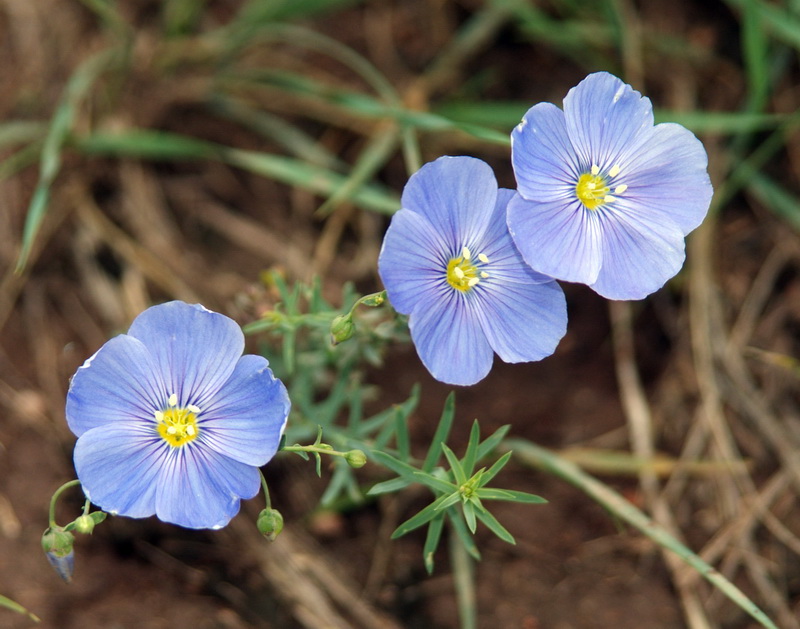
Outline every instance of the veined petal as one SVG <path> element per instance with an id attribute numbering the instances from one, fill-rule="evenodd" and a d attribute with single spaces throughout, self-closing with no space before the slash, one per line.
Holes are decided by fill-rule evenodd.
<path id="1" fill-rule="evenodd" d="M 487 285 L 487 289 L 479 294 L 479 299 L 471 300 L 472 311 L 479 320 L 490 345 L 503 361 L 510 363 L 536 361 L 552 354 L 566 331 L 567 317 L 566 302 L 563 292 L 556 282 L 528 284 L 497 281 Z"/>
<path id="2" fill-rule="evenodd" d="M 517 194 L 509 201 L 507 215 L 508 227 L 514 242 L 528 265 L 535 271 L 557 279 L 590 284 L 594 283 L 600 270 L 602 262 L 602 232 L 596 212 L 587 209 L 576 199 L 568 204 L 557 202 L 544 203 L 529 201 Z"/>
<path id="3" fill-rule="evenodd" d="M 624 197 L 631 205 L 639 207 L 642 215 L 661 214 L 678 224 L 685 235 L 697 227 L 705 217 L 708 211 L 713 191 L 707 169 L 708 159 L 703 145 L 690 131 L 675 123 L 662 123 L 654 127 L 651 133 L 646 134 L 630 148 L 629 155 L 624 158 L 620 176 L 615 183 L 628 185 Z"/>
<path id="4" fill-rule="evenodd" d="M 455 157 L 445 156 L 427 164 L 411 176 L 403 191 L 401 202 L 403 208 L 411 210 L 425 216 L 442 239 L 449 244 L 449 254 L 457 254 L 464 245 L 468 245 L 481 237 L 488 223 L 487 209 L 494 207 L 497 193 L 497 183 L 491 167 L 483 161 L 474 158 L 462 156 Z"/>
<path id="5" fill-rule="evenodd" d="M 85 494 L 92 502 L 110 513 L 139 518 L 155 514 L 155 499 L 160 477 L 160 470 L 166 446 L 155 431 L 143 432 L 133 427 L 116 422 L 89 430 L 80 436 L 74 449 L 74 461 L 76 470 Z"/>
<path id="6" fill-rule="evenodd" d="M 260 467 L 272 458 L 277 451 L 290 408 L 288 393 L 282 383 L 274 377 L 265 358 L 253 355 L 247 355 L 240 358 L 231 377 L 218 392 L 207 408 L 202 408 L 198 421 L 199 443 L 236 461 Z"/>
<path id="7" fill-rule="evenodd" d="M 451 289 L 440 298 L 420 305 L 411 315 L 409 322 L 411 335 L 420 358 L 425 366 L 437 380 L 453 385 L 471 385 L 485 377 L 491 369 L 493 353 L 478 320 L 464 302 L 471 297 Z"/>
<path id="8" fill-rule="evenodd" d="M 680 270 L 685 258 L 683 233 L 677 224 L 667 218 L 655 215 L 645 217 L 635 208 L 629 208 L 626 203 L 618 202 L 618 208 L 602 212 L 603 248 L 603 265 L 596 281 L 589 286 L 607 299 L 622 300 L 640 299 L 656 291 Z"/>
<path id="9" fill-rule="evenodd" d="M 179 407 L 191 404 L 203 407 L 206 403 L 230 376 L 244 348 L 244 339 L 242 331 L 234 321 L 223 315 L 210 311 L 199 305 L 190 305 L 177 300 L 149 308 L 136 318 L 129 329 L 129 335 L 138 338 L 150 351 L 169 388 L 168 395 L 177 394 Z"/>
<path id="10" fill-rule="evenodd" d="M 400 313 L 409 314 L 422 297 L 439 286 L 445 279 L 448 258 L 445 253 L 451 248 L 424 215 L 408 210 L 402 209 L 395 214 L 385 235 L 378 261 L 379 273 L 393 307 Z"/>
<path id="11" fill-rule="evenodd" d="M 115 422 L 135 423 L 153 421 L 155 411 L 161 407 L 166 393 L 166 387 L 158 365 L 149 351 L 139 340 L 128 335 L 120 335 L 109 341 L 80 367 L 72 379 L 67 397 L 66 416 L 70 429 L 78 436 L 95 427 L 106 427 Z"/>
<path id="12" fill-rule="evenodd" d="M 654 122 L 651 102 L 618 78 L 606 72 L 599 72 L 590 75 L 569 91 L 563 102 L 567 131 L 585 169 L 595 165 L 601 168 L 612 168 L 641 132 L 651 129 Z"/>
<path id="13" fill-rule="evenodd" d="M 528 110 L 522 121 L 511 134 L 512 165 L 517 182 L 519 193 L 528 200 L 539 201 L 552 201 L 560 199 L 574 198 L 575 183 L 579 175 L 578 156 L 569 139 L 564 114 L 561 109 L 550 103 L 539 103 Z"/>
<path id="14" fill-rule="evenodd" d="M 156 514 L 159 519 L 188 528 L 200 529 L 207 528 L 216 529 L 224 527 L 239 511 L 241 499 L 251 498 L 258 492 L 260 484 L 259 472 L 257 467 L 235 461 L 208 448 L 190 447 L 173 450 L 162 466 L 156 498 Z"/>

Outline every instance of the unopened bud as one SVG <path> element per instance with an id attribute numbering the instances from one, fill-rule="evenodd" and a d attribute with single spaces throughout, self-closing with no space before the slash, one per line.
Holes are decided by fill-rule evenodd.
<path id="1" fill-rule="evenodd" d="M 259 531 L 264 537 L 270 541 L 274 541 L 283 529 L 284 521 L 282 515 L 278 510 L 271 508 L 266 508 L 260 512 L 257 521 L 257 527 Z"/>
<path id="2" fill-rule="evenodd" d="M 360 468 L 364 466 L 367 462 L 367 458 L 364 452 L 357 449 L 348 451 L 345 455 L 345 459 L 348 464 L 353 468 Z"/>
<path id="3" fill-rule="evenodd" d="M 332 321 L 330 330 L 333 344 L 337 344 L 350 339 L 353 335 L 355 330 L 355 326 L 352 319 L 352 315 L 350 313 L 336 316 Z"/>
<path id="4" fill-rule="evenodd" d="M 74 530 L 79 533 L 86 534 L 91 534 L 95 526 L 95 522 L 91 515 L 86 514 L 79 517 L 75 520 Z"/>
<path id="5" fill-rule="evenodd" d="M 382 292 L 369 295 L 361 299 L 361 304 L 368 307 L 376 307 L 381 305 L 385 302 L 386 298 L 386 292 L 382 290 Z"/>
<path id="6" fill-rule="evenodd" d="M 59 528 L 48 528 L 42 536 L 42 547 L 49 562 L 59 576 L 66 582 L 70 582 L 74 571 L 74 553 L 73 549 L 74 537 L 71 533 Z"/>

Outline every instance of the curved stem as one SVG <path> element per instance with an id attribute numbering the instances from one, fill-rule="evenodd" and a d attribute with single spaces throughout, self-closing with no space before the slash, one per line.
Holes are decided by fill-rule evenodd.
<path id="1" fill-rule="evenodd" d="M 64 491 L 80 484 L 80 480 L 76 479 L 64 484 L 55 491 L 50 501 L 49 514 L 49 526 L 52 528 L 57 526 L 55 519 L 55 511 L 57 500 Z M 87 505 L 90 503 L 87 499 Z"/>

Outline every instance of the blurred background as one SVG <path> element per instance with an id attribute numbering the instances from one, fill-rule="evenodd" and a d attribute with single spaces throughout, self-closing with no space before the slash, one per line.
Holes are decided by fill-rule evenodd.
<path id="1" fill-rule="evenodd" d="M 253 523 L 262 499 L 247 502 L 232 526 L 217 532 L 186 531 L 154 520 L 112 519 L 77 541 L 75 581 L 65 585 L 46 563 L 39 544 L 52 491 L 75 476 L 63 406 L 70 376 L 82 362 L 149 305 L 171 299 L 200 302 L 245 324 L 256 320 L 281 298 L 271 278 L 276 272 L 290 284 L 320 277 L 323 296 L 338 308 L 346 281 L 363 293 L 381 289 L 375 266 L 381 239 L 410 171 L 441 155 L 471 154 L 491 163 L 502 186 L 514 187 L 507 136 L 530 105 L 543 100 L 556 103 L 590 71 L 614 72 L 652 99 L 659 121 L 678 121 L 699 135 L 708 150 L 715 197 L 709 218 L 688 240 L 686 268 L 662 290 L 640 303 L 610 305 L 583 286 L 566 286 L 570 329 L 553 357 L 535 365 L 497 365 L 483 383 L 457 392 L 453 448 L 462 453 L 474 417 L 486 432 L 511 423 L 511 434 L 556 450 L 625 495 L 740 587 L 784 629 L 800 628 L 800 426 L 799 418 L 800 247 L 798 71 L 800 4 L 797 0 L 597 0 L 0 0 L 0 590 L 42 618 L 40 626 L 60 628 L 458 628 L 454 570 L 443 551 L 430 578 L 422 562 L 423 532 L 389 542 L 392 529 L 431 500 L 422 489 L 359 504 L 319 505 L 330 475 L 295 457 L 278 457 L 264 469 L 287 528 L 273 545 L 259 538 Z M 483 557 L 474 567 L 477 627 L 528 628 L 756 627 L 755 622 L 684 566 L 565 482 L 516 460 L 502 472 L 504 485 L 547 497 L 544 507 L 498 503 L 495 514 L 518 541 L 511 547 L 479 527 L 477 541 Z M 424 455 L 449 390 L 426 374 L 410 344 L 393 343 L 363 376 L 375 410 L 401 403 L 420 382 L 420 403 L 409 419 L 412 451 Z M 68 493 L 59 508 L 60 522 L 77 516 L 81 496 Z M 0 608 L 0 627 L 33 627 L 27 617 Z M 357 473 L 364 488 L 388 476 L 370 464 Z M 248 348 L 270 353 L 270 343 L 253 337 Z"/>

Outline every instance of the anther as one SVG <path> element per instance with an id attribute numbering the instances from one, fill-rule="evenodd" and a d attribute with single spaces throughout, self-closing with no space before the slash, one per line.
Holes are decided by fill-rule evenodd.
<path id="1" fill-rule="evenodd" d="M 457 266 L 453 268 L 453 272 L 459 280 L 463 279 L 464 277 L 464 271 L 459 267 Z"/>
<path id="2" fill-rule="evenodd" d="M 624 184 L 617 186 L 614 191 L 615 194 L 620 195 L 624 193 L 628 188 L 627 184 Z"/>
<path id="3" fill-rule="evenodd" d="M 462 249 L 462 257 L 463 257 L 465 261 L 469 261 L 471 257 L 471 253 L 469 249 L 465 245 Z"/>
<path id="4" fill-rule="evenodd" d="M 178 400 L 177 394 L 175 393 L 174 393 L 169 396 L 168 400 L 168 404 L 171 406 L 177 406 Z"/>
<path id="5" fill-rule="evenodd" d="M 489 261 L 488 256 L 486 256 L 486 255 L 482 253 L 478 255 L 478 258 L 482 263 L 487 264 Z"/>
<path id="6" fill-rule="evenodd" d="M 612 178 L 616 177 L 620 172 L 621 171 L 621 167 L 617 164 L 615 164 L 609 171 L 608 175 Z"/>
<path id="7" fill-rule="evenodd" d="M 480 280 L 477 277 L 473 277 L 469 279 L 467 283 L 470 288 L 473 287 L 478 284 Z"/>

